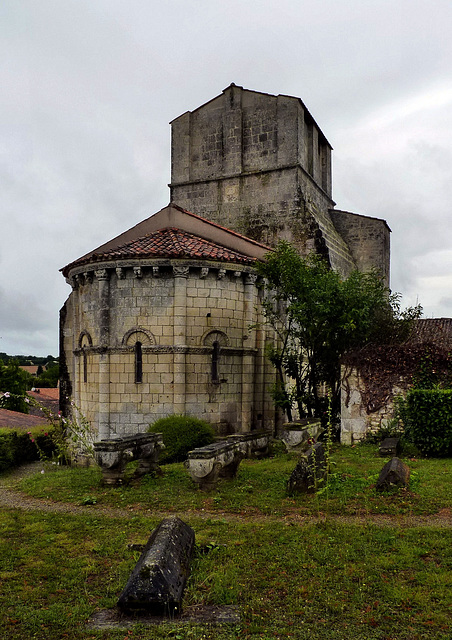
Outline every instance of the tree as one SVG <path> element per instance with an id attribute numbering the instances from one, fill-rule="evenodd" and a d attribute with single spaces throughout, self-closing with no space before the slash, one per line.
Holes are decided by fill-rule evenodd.
<path id="1" fill-rule="evenodd" d="M 56 361 L 50 361 L 45 370 L 38 374 L 34 382 L 34 386 L 39 387 L 55 388 L 58 384 L 59 374 L 59 363 Z"/>
<path id="2" fill-rule="evenodd" d="M 331 394 L 333 415 L 337 415 L 340 407 L 340 360 L 346 352 L 374 340 L 401 340 L 408 332 L 412 319 L 420 316 L 421 308 L 417 307 L 401 311 L 399 294 L 391 294 L 376 272 L 364 273 L 356 271 L 343 280 L 338 273 L 331 270 L 324 259 L 318 256 L 301 257 L 288 242 L 280 242 L 274 251 L 268 254 L 263 262 L 258 264 L 257 269 L 267 282 L 263 303 L 264 314 L 267 322 L 275 329 L 277 340 L 269 349 L 268 354 L 277 371 L 278 381 L 274 393 L 276 404 L 285 410 L 288 420 L 292 421 L 292 406 L 296 404 L 300 416 L 321 417 L 326 411 L 325 395 L 320 392 L 323 385 Z M 292 387 L 288 386 L 288 381 L 292 381 Z"/>
<path id="3" fill-rule="evenodd" d="M 29 409 L 27 400 L 26 391 L 29 388 L 32 377 L 25 371 L 21 369 L 17 361 L 11 360 L 5 365 L 0 365 L 0 393 L 0 397 L 1 407 L 10 410 L 28 413 Z"/>

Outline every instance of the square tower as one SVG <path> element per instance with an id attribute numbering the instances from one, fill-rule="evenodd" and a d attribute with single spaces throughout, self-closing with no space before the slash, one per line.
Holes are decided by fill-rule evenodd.
<path id="1" fill-rule="evenodd" d="M 218 96 L 195 110 L 184 114 L 172 121 L 172 148 L 171 201 L 204 217 L 273 247 L 279 239 L 285 239 L 293 243 L 303 255 L 314 252 L 326 255 L 333 267 L 345 275 L 357 266 L 347 244 L 335 228 L 329 212 L 335 206 L 332 197 L 331 157 L 332 148 L 300 98 L 281 95 L 277 96 L 245 89 L 232 84 Z"/>

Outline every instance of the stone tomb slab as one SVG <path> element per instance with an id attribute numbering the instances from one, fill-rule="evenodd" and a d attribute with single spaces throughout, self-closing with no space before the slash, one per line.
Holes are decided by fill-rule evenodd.
<path id="1" fill-rule="evenodd" d="M 314 493 L 322 485 L 327 473 L 327 463 L 325 455 L 325 451 L 322 443 L 315 443 L 306 453 L 301 455 L 300 458 L 287 483 L 287 490 L 290 495 L 301 493 Z"/>
<path id="2" fill-rule="evenodd" d="M 385 464 L 380 473 L 375 486 L 377 491 L 388 491 L 396 488 L 407 487 L 409 483 L 410 475 L 410 468 L 397 457 L 394 457 Z"/>
<path id="3" fill-rule="evenodd" d="M 138 615 L 128 614 L 116 608 L 97 612 L 88 620 L 87 625 L 88 629 L 106 630 L 111 629 L 131 629 L 134 625 L 139 624 L 148 627 L 171 622 L 177 622 L 177 624 L 197 624 L 220 625 L 229 624 L 236 625 L 240 623 L 240 615 L 237 607 L 230 605 L 219 606 L 197 605 L 191 605 L 182 612 L 181 616 L 173 619 L 161 616 L 153 616 L 145 614 Z"/>
<path id="4" fill-rule="evenodd" d="M 150 615 L 175 617 L 180 614 L 182 609 L 182 596 L 190 569 L 190 562 L 194 549 L 195 535 L 191 527 L 177 517 L 171 517 L 162 521 L 152 533 L 125 587 L 118 600 L 118 608 L 127 613 L 141 613 Z"/>

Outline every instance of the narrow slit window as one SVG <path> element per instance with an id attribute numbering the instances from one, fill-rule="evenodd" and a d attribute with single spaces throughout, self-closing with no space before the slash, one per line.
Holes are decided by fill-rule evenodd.
<path id="1" fill-rule="evenodd" d="M 218 341 L 214 341 L 212 347 L 213 347 L 212 351 L 211 372 L 211 376 L 212 382 L 219 382 L 218 371 L 218 367 L 219 355 L 220 345 Z"/>
<path id="2" fill-rule="evenodd" d="M 87 383 L 88 374 L 87 373 L 87 354 L 85 349 L 83 347 L 83 379 L 84 383 Z"/>
<path id="3" fill-rule="evenodd" d="M 142 354 L 142 343 L 138 341 L 135 344 L 135 383 L 141 383 L 143 377 Z"/>

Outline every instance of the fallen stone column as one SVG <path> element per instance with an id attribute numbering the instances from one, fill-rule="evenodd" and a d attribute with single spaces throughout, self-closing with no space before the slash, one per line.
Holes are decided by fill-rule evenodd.
<path id="1" fill-rule="evenodd" d="M 190 564 L 194 548 L 195 534 L 191 527 L 177 517 L 171 517 L 162 521 L 152 533 L 125 587 L 118 600 L 118 607 L 128 613 L 140 613 L 159 616 L 168 616 L 173 617 L 180 614 L 182 610 L 182 596 L 190 570 Z"/>

